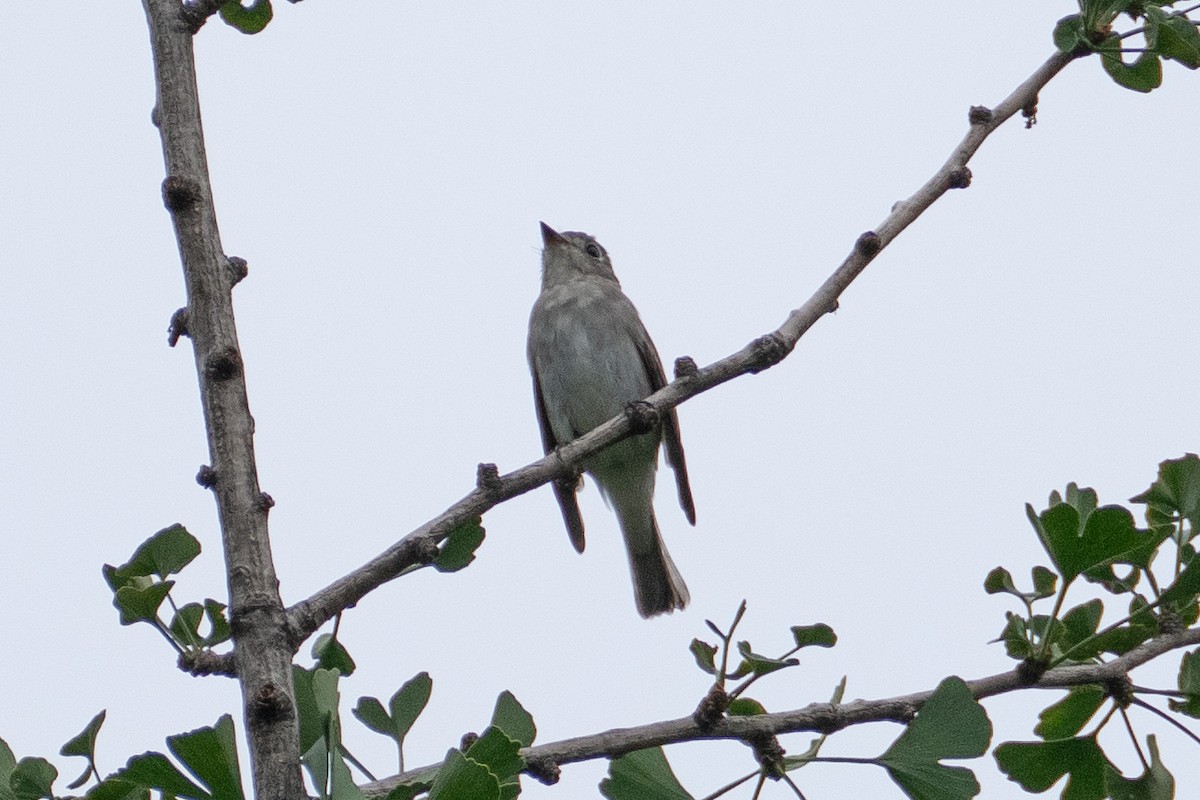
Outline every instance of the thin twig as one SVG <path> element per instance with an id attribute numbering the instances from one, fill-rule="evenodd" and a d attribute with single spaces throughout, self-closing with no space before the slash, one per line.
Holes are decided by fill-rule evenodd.
<path id="1" fill-rule="evenodd" d="M 714 800 L 729 792 L 751 779 L 760 774 L 760 770 L 755 770 L 731 782 L 700 799 L 701 800 Z"/>
<path id="2" fill-rule="evenodd" d="M 1149 711 L 1158 716 L 1175 727 L 1198 744 L 1200 744 L 1200 737 L 1176 719 L 1167 714 L 1160 709 L 1138 698 L 1132 698 L 1131 704 L 1136 705 Z"/>

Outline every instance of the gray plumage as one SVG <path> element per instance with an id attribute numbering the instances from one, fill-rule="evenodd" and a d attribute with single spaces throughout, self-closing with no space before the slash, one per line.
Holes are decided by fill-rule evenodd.
<path id="1" fill-rule="evenodd" d="M 643 399 L 667 383 L 658 354 L 632 303 L 622 292 L 605 249 L 589 235 L 576 232 L 559 233 L 541 223 L 544 244 L 542 290 L 531 312 L 528 347 L 536 405 L 546 454 L 623 412 L 628 403 Z M 668 464 L 674 469 L 680 503 L 690 523 L 695 524 L 695 514 L 675 412 L 664 413 L 659 430 L 628 438 L 594 455 L 584 466 L 608 504 L 614 509 L 626 543 L 639 614 L 645 617 L 684 608 L 689 600 L 688 589 L 663 544 L 654 514 L 653 499 L 660 441 L 665 442 Z M 577 487 L 556 481 L 553 486 L 572 543 L 578 552 L 584 550 L 584 528 L 576 498 Z"/>

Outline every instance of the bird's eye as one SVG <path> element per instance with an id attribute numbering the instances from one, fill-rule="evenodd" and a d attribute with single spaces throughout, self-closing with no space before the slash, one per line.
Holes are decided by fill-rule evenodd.
<path id="1" fill-rule="evenodd" d="M 596 242 L 588 242 L 584 248 L 586 253 L 593 258 L 600 258 L 602 254 L 602 250 Z"/>

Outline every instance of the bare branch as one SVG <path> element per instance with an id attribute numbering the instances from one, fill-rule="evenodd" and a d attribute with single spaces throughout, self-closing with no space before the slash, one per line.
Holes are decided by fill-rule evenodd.
<path id="1" fill-rule="evenodd" d="M 300 744 L 291 670 L 292 649 L 284 634 L 284 614 L 268 540 L 267 517 L 269 506 L 259 488 L 253 444 L 253 421 L 249 410 L 242 359 L 235 328 L 231 289 L 240 272 L 222 252 L 205 154 L 192 45 L 192 24 L 179 0 L 144 0 L 152 47 L 157 90 L 154 119 L 160 131 L 166 171 L 161 191 L 174 225 L 185 277 L 187 308 L 173 317 L 172 344 L 186 332 L 193 344 L 211 461 L 201 472 L 201 484 L 212 490 L 217 503 L 229 582 L 231 622 L 238 656 L 206 665 L 214 672 L 235 667 L 242 688 L 257 800 L 303 797 L 304 790 L 298 756 Z"/>
<path id="2" fill-rule="evenodd" d="M 183 0 L 181 11 L 183 17 L 194 35 L 204 25 L 208 18 L 217 13 L 226 0 Z"/>
<path id="3" fill-rule="evenodd" d="M 536 775 L 557 775 L 562 764 L 602 758 L 610 758 L 645 748 L 696 740 L 731 739 L 751 743 L 782 734 L 806 731 L 829 734 L 851 726 L 884 721 L 908 723 L 934 692 L 927 690 L 907 695 L 879 700 L 859 700 L 843 704 L 815 703 L 799 709 L 756 716 L 724 718 L 711 727 L 701 728 L 690 716 L 636 727 L 618 729 L 522 749 L 520 753 L 528 765 L 526 772 Z M 1154 639 L 1105 664 L 1063 666 L 1046 671 L 1035 683 L 1024 681 L 1020 669 L 966 682 L 977 699 L 1028 689 L 1059 689 L 1092 684 L 1109 685 L 1128 682 L 1131 670 L 1172 650 L 1200 643 L 1200 629 L 1190 629 Z M 370 797 L 384 796 L 397 785 L 437 766 L 430 765 L 360 787 Z"/>
<path id="4" fill-rule="evenodd" d="M 966 187 L 971 179 L 966 164 L 990 133 L 1021 110 L 1031 116 L 1041 89 L 1076 56 L 1057 52 L 994 109 L 971 108 L 969 131 L 940 169 L 909 199 L 899 202 L 876 230 L 862 234 L 845 260 L 801 307 L 791 312 L 778 329 L 751 342 L 741 350 L 702 369 L 684 368 L 679 378 L 645 400 L 661 412 L 739 376 L 768 369 L 791 353 L 801 336 L 824 315 L 836 309 L 841 295 L 877 254 L 949 189 Z M 436 517 L 417 528 L 374 559 L 287 610 L 288 631 L 295 648 L 325 622 L 379 586 L 420 563 L 419 556 L 446 536 L 454 527 L 479 517 L 490 508 L 558 478 L 570 477 L 578 471 L 587 457 L 632 433 L 631 421 L 624 415 L 611 420 L 541 460 L 483 484 Z"/>

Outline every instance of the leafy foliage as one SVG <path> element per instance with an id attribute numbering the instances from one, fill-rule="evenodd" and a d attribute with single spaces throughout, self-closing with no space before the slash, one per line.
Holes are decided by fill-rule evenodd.
<path id="1" fill-rule="evenodd" d="M 1200 68 L 1200 36 L 1194 23 L 1185 12 L 1167 12 L 1162 8 L 1175 5 L 1174 0 L 1079 0 L 1080 13 L 1061 18 L 1053 31 L 1054 42 L 1060 51 L 1073 55 L 1098 54 L 1106 71 L 1114 81 L 1123 87 L 1142 92 L 1148 92 L 1162 85 L 1162 60 L 1173 60 L 1192 70 Z M 1123 33 L 1113 32 L 1113 25 L 1121 13 L 1142 22 L 1142 26 Z M 1127 48 L 1126 43 L 1135 34 L 1141 34 L 1144 46 L 1140 48 Z M 1136 55 L 1131 62 L 1125 60 L 1125 54 Z"/>
<path id="2" fill-rule="evenodd" d="M 1027 516 L 1054 566 L 1054 581 L 1044 576 L 1033 592 L 1017 591 L 1006 568 L 996 568 L 984 582 L 988 593 L 1015 595 L 1026 608 L 1024 616 L 1009 612 L 1001 638 L 1010 656 L 1034 666 L 1029 674 L 1063 663 L 1102 663 L 1108 654 L 1119 656 L 1154 637 L 1195 624 L 1199 616 L 1200 566 L 1192 542 L 1200 509 L 1200 459 L 1190 454 L 1160 464 L 1157 481 L 1131 501 L 1145 505 L 1146 529 L 1136 528 L 1132 511 L 1119 505 L 1100 506 L 1095 491 L 1070 484 L 1064 494 L 1051 493 L 1049 507 L 1039 513 L 1027 506 Z M 1149 706 L 1131 687 L 1109 684 L 1073 687 L 1063 698 L 1043 710 L 1035 732 L 1042 741 L 1005 743 L 995 747 L 994 756 L 1002 771 L 1028 791 L 1041 793 L 1065 778 L 1064 800 L 1114 797 L 1147 800 L 1173 796 L 1174 779 L 1161 761 L 1153 735 L 1147 738 L 1150 757 L 1143 776 L 1126 779 L 1107 758 L 1099 736 L 1113 716 L 1123 715 L 1132 734 L 1126 708 L 1131 704 Z M 1170 710 L 1194 717 L 1200 709 L 1200 659 L 1195 651 L 1182 656 L 1178 681 L 1179 698 L 1168 701 Z M 1065 610 L 1067 594 L 1079 577 L 1112 595 L 1128 597 L 1128 614 L 1103 627 L 1104 602 L 1096 597 Z M 1054 597 L 1050 614 L 1034 614 L 1033 606 Z"/>
<path id="3" fill-rule="evenodd" d="M 113 593 L 113 605 L 118 609 L 122 626 L 143 622 L 156 628 L 179 653 L 192 653 L 209 649 L 230 640 L 232 632 L 225 614 L 226 606 L 210 597 L 202 603 L 188 603 L 179 608 L 170 603 L 174 611 L 168 624 L 158 612 L 165 601 L 169 601 L 175 582 L 166 578 L 170 575 L 178 574 L 201 553 L 200 541 L 178 523 L 157 532 L 137 548 L 129 560 L 118 568 L 105 564 L 101 572 Z M 203 635 L 199 629 L 206 619 L 208 623 L 208 633 Z"/>

